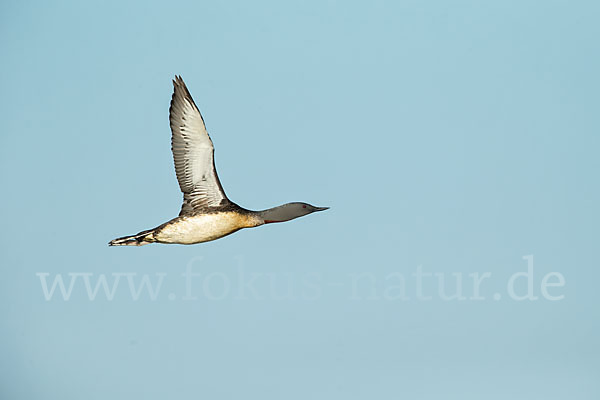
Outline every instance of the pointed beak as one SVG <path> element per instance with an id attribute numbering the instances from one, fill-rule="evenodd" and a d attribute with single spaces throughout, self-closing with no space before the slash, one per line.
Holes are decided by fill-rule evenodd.
<path id="1" fill-rule="evenodd" d="M 316 209 L 313 211 L 323 211 L 328 209 L 331 207 L 313 207 Z"/>

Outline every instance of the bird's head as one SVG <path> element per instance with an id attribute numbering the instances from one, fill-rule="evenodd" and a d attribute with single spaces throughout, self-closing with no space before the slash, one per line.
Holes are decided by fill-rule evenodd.
<path id="1" fill-rule="evenodd" d="M 314 212 L 327 210 L 330 207 L 317 207 L 307 203 L 297 202 L 293 202 L 262 211 L 261 215 L 265 223 L 283 222 L 307 215 Z"/>

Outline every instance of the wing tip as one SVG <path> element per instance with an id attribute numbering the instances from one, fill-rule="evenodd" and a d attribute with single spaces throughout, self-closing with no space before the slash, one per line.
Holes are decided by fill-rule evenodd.
<path id="1" fill-rule="evenodd" d="M 184 89 L 184 92 L 188 91 L 187 90 L 186 85 L 181 76 L 179 75 L 175 75 L 174 79 L 172 80 L 173 84 L 175 90 L 180 89 Z"/>
<path id="2" fill-rule="evenodd" d="M 175 78 L 173 79 L 174 91 L 172 97 L 170 106 L 172 108 L 174 101 L 178 98 L 182 100 L 185 99 L 199 112 L 199 109 L 195 103 L 192 96 L 187 87 L 181 76 L 182 75 L 175 75 Z"/>

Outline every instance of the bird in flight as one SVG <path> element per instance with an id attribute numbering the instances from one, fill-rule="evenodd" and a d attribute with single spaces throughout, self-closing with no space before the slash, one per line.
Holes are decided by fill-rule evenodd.
<path id="1" fill-rule="evenodd" d="M 176 174 L 183 197 L 183 205 L 177 217 L 155 228 L 143 231 L 134 235 L 117 238 L 109 242 L 109 246 L 140 246 L 151 243 L 180 244 L 193 244 L 215 240 L 245 228 L 257 227 L 265 224 L 288 221 L 314 212 L 328 209 L 328 207 L 316 207 L 306 203 L 294 202 L 261 211 L 253 211 L 242 208 L 228 199 L 218 178 L 214 162 L 214 148 L 200 112 L 181 77 L 177 75 L 173 81 L 174 91 L 170 106 L 170 125 L 172 133 L 171 144 Z"/>

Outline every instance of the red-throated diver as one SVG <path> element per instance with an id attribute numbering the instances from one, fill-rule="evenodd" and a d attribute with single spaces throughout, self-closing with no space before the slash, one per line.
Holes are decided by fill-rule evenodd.
<path id="1" fill-rule="evenodd" d="M 180 76 L 175 76 L 174 89 L 170 107 L 170 123 L 172 134 L 172 149 L 176 173 L 180 188 L 183 193 L 183 203 L 179 216 L 153 229 L 143 231 L 135 235 L 118 238 L 109 242 L 110 246 L 132 245 L 137 246 L 154 243 L 194 244 L 218 239 L 244 228 L 254 227 L 270 223 L 288 221 L 314 212 L 328 209 L 328 207 L 316 207 L 309 204 L 297 202 L 287 204 L 261 211 L 247 210 L 230 201 L 227 197 L 218 178 L 214 163 L 214 147 L 205 127 L 203 119 L 185 84 Z"/>

